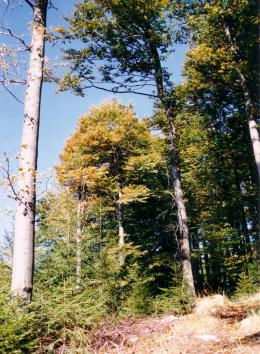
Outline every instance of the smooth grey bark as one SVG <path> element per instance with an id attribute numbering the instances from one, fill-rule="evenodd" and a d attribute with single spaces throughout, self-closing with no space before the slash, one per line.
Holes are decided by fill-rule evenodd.
<path id="1" fill-rule="evenodd" d="M 33 7 L 33 11 L 32 38 L 30 52 L 30 59 L 27 77 L 27 81 L 24 106 L 24 120 L 21 146 L 19 164 L 18 189 L 16 206 L 15 229 L 13 255 L 12 278 L 11 290 L 12 296 L 17 296 L 27 301 L 31 300 L 33 284 L 34 252 L 35 216 L 35 205 L 36 193 L 35 189 L 36 179 L 40 114 L 40 108 L 43 76 L 44 54 L 46 23 L 46 17 L 48 0 L 35 0 Z"/>
<path id="2" fill-rule="evenodd" d="M 122 198 L 122 186 L 120 182 L 118 184 L 118 200 L 117 204 L 118 212 L 118 237 L 119 235 L 118 243 L 120 248 L 122 248 L 124 246 L 125 242 L 125 237 L 124 222 L 124 218 L 123 205 L 120 201 Z M 123 255 L 121 250 L 120 249 L 119 260 L 120 265 L 124 265 L 125 259 Z"/>
<path id="3" fill-rule="evenodd" d="M 251 98 L 250 93 L 245 77 L 239 68 L 237 71 L 240 77 L 241 85 L 245 101 L 245 105 L 248 124 L 250 136 L 252 144 L 258 175 L 259 182 L 260 184 L 260 140 L 259 133 L 255 116 L 254 115 L 254 106 Z"/>
<path id="4" fill-rule="evenodd" d="M 191 297 L 195 297 L 195 290 L 193 274 L 192 269 L 190 248 L 189 237 L 189 232 L 187 214 L 183 195 L 180 174 L 178 166 L 178 158 L 176 142 L 176 133 L 174 125 L 170 125 L 169 132 L 170 141 L 169 154 L 171 159 L 172 177 L 172 183 L 176 206 L 177 206 L 177 213 L 179 229 L 180 237 L 179 236 L 180 253 L 182 266 L 183 276 L 183 280 L 184 284 L 187 288 L 187 292 Z"/>
<path id="5" fill-rule="evenodd" d="M 179 168 L 178 156 L 178 152 L 176 144 L 176 133 L 174 125 L 169 122 L 170 125 L 169 130 L 170 145 L 169 150 L 169 156 L 171 160 L 172 178 L 172 186 L 176 204 L 177 208 L 177 212 L 179 231 L 180 254 L 182 266 L 183 276 L 183 282 L 187 289 L 187 294 L 194 298 L 195 294 L 195 290 L 192 267 L 191 260 L 191 256 L 189 240 L 189 232 L 188 221 L 185 203 L 182 189 L 181 178 Z"/>
<path id="6" fill-rule="evenodd" d="M 153 58 L 155 70 L 155 78 L 158 98 L 159 98 L 164 109 L 168 123 L 168 134 L 170 142 L 169 152 L 169 156 L 171 164 L 171 175 L 172 189 L 177 209 L 179 232 L 180 253 L 183 275 L 183 282 L 187 289 L 187 294 L 191 297 L 195 297 L 195 289 L 192 269 L 190 248 L 189 239 L 189 232 L 186 208 L 184 200 L 181 182 L 181 178 L 179 168 L 179 162 L 178 153 L 176 132 L 174 124 L 174 113 L 169 105 L 168 101 L 165 96 L 166 96 L 163 79 L 164 77 L 159 54 L 155 43 L 150 40 L 150 50 Z"/>

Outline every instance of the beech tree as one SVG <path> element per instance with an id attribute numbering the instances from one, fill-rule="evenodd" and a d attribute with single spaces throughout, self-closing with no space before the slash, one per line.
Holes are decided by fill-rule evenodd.
<path id="1" fill-rule="evenodd" d="M 189 21 L 192 31 L 195 48 L 188 52 L 188 58 L 186 66 L 186 73 L 190 78 L 189 83 L 192 100 L 205 111 L 212 101 L 222 100 L 222 107 L 213 119 L 218 125 L 217 119 L 227 121 L 226 126 L 233 115 L 238 115 L 237 133 L 239 136 L 244 129 L 244 135 L 249 137 L 251 144 L 251 153 L 254 157 L 257 174 L 257 180 L 250 159 L 248 159 L 248 167 L 253 185 L 255 209 L 250 211 L 249 224 L 255 215 L 255 210 L 259 211 L 260 192 L 259 185 L 259 161 L 260 153 L 258 99 L 259 85 L 258 74 L 258 49 L 257 45 L 258 35 L 257 2 L 251 1 L 232 0 L 223 2 L 218 0 L 206 5 L 202 13 L 190 17 Z M 256 247 L 259 256 L 259 218 L 257 225 L 258 240 Z M 242 191 L 244 182 L 240 182 L 237 187 Z M 249 222 L 244 221 L 245 231 Z M 243 124 L 238 120 L 242 116 L 244 120 Z"/>
<path id="2" fill-rule="evenodd" d="M 170 74 L 163 64 L 168 55 L 172 50 L 172 43 L 180 41 L 182 37 L 182 28 L 176 26 L 176 22 L 180 16 L 180 8 L 170 1 L 145 1 L 141 0 L 121 1 L 107 0 L 109 1 L 86 1 L 76 4 L 73 18 L 69 19 L 70 28 L 68 38 L 79 39 L 83 42 L 83 50 L 71 49 L 67 51 L 66 57 L 71 63 L 72 71 L 65 75 L 61 83 L 61 90 L 69 87 L 79 94 L 83 94 L 85 89 L 93 87 L 119 93 L 132 92 L 154 98 L 159 101 L 164 110 L 166 119 L 165 123 L 169 144 L 169 154 L 171 177 L 172 183 L 171 187 L 178 212 L 179 240 L 183 271 L 183 278 L 192 297 L 195 293 L 190 254 L 188 222 L 181 181 L 178 159 L 178 151 L 176 142 L 175 115 L 175 107 L 168 93 L 172 91 L 172 84 L 169 79 Z M 98 73 L 93 71 L 91 66 L 95 60 L 98 64 Z M 108 88 L 101 84 L 105 82 L 111 84 Z M 141 91 L 144 87 L 149 90 Z"/>
<path id="3" fill-rule="evenodd" d="M 122 249 L 125 244 L 126 230 L 125 232 L 124 209 L 129 203 L 136 202 L 144 202 L 149 196 L 149 190 L 145 185 L 135 182 L 135 167 L 142 162 L 154 166 L 162 162 L 160 154 L 152 146 L 152 138 L 148 130 L 145 122 L 138 122 L 133 112 L 131 107 L 126 107 L 116 102 L 111 102 L 106 104 L 101 104 L 98 108 L 93 107 L 87 116 L 82 116 L 77 130 L 68 141 L 61 155 L 61 165 L 57 167 L 58 176 L 61 183 L 68 186 L 73 190 L 82 193 L 78 201 L 86 200 L 91 197 L 93 193 L 100 197 L 105 193 L 106 197 L 110 199 L 110 204 L 117 210 L 118 230 L 118 241 L 119 249 Z M 124 260 L 123 252 L 120 251 L 119 262 L 123 266 Z M 144 160 L 143 154 L 147 154 Z"/>
<path id="4" fill-rule="evenodd" d="M 32 37 L 30 49 L 30 59 L 27 78 L 24 107 L 24 118 L 22 138 L 19 163 L 18 190 L 16 200 L 16 206 L 15 229 L 13 255 L 12 282 L 11 291 L 13 296 L 18 296 L 26 301 L 30 301 L 32 293 L 33 281 L 34 247 L 35 219 L 35 188 L 37 165 L 38 146 L 41 96 L 43 76 L 45 35 L 46 27 L 46 16 L 48 0 L 35 0 L 33 3 L 29 1 L 25 1 L 33 9 Z"/>
<path id="5" fill-rule="evenodd" d="M 63 78 L 63 88 L 70 87 L 81 95 L 89 86 L 116 92 L 134 92 L 155 99 L 155 113 L 152 119 L 138 119 L 131 106 L 125 106 L 114 101 L 92 107 L 88 113 L 81 117 L 75 132 L 69 137 L 61 154 L 61 160 L 56 169 L 59 184 L 38 198 L 35 266 L 32 304 L 22 307 L 20 301 L 10 301 L 9 281 L 11 277 L 9 258 L 13 235 L 6 235 L 0 258 L 0 353 L 113 351 L 116 344 L 124 351 L 120 333 L 136 322 L 135 318 L 171 313 L 178 315 L 190 313 L 194 303 L 189 253 L 183 241 L 190 241 L 192 268 L 196 291 L 200 296 L 223 292 L 228 296 L 243 294 L 245 308 L 258 309 L 256 292 L 259 288 L 258 235 L 259 222 L 256 201 L 258 178 L 248 123 L 248 114 L 240 72 L 243 73 L 256 124 L 257 88 L 255 55 L 256 37 L 255 0 L 215 0 L 211 2 L 155 0 L 82 0 L 77 6 L 68 37 L 82 40 L 82 51 L 78 40 L 76 49 L 67 51 L 73 70 Z M 175 42 L 184 36 L 177 21 L 184 11 L 192 30 L 192 48 L 187 54 L 184 70 L 185 80 L 176 87 L 171 82 L 165 60 Z M 31 228 L 25 229 L 21 223 L 22 236 L 17 232 L 16 256 L 22 250 L 22 263 L 16 262 L 16 270 L 27 283 L 20 283 L 14 294 L 29 300 L 31 290 L 27 275 L 31 273 L 33 242 Z M 21 189 L 17 197 L 24 214 L 19 216 L 21 222 L 29 216 L 33 227 L 34 200 L 29 186 L 34 187 L 35 170 L 27 170 L 22 161 L 31 162 L 28 143 L 22 152 Z M 13 180 L 7 156 L 1 167 L 10 187 Z M 189 230 L 180 225 L 188 208 Z M 107 321 L 108 317 L 121 322 L 112 326 Z M 182 190 L 185 196 L 185 210 L 180 210 L 183 200 Z M 25 1 L 33 6 L 44 2 Z M 32 115 L 32 127 L 28 134 L 34 130 L 35 121 Z M 190 284 L 188 293 L 184 284 L 187 280 Z M 191 3 L 198 9 L 188 10 Z M 29 107 L 36 107 L 32 98 Z M 58 33 L 65 33 L 62 28 L 58 28 Z M 40 65 L 37 55 L 34 61 Z M 245 299 L 244 294 L 253 294 Z M 30 171 L 32 178 L 26 178 Z"/>
<path id="6" fill-rule="evenodd" d="M 243 104 L 246 118 L 259 179 L 260 181 L 260 140 L 258 126 L 258 110 L 257 105 L 258 97 L 257 95 L 259 82 L 255 79 L 258 75 L 258 49 L 257 45 L 258 33 L 257 6 L 257 2 L 249 0 L 244 1 L 238 0 L 234 0 L 226 1 L 218 0 L 205 6 L 202 13 L 190 17 L 189 21 L 193 34 L 193 39 L 196 44 L 196 52 L 201 58 L 201 65 L 204 66 L 205 60 L 207 54 L 207 61 L 213 69 L 208 77 L 214 80 L 218 77 L 225 81 L 233 84 L 232 91 L 240 91 L 243 97 Z"/>

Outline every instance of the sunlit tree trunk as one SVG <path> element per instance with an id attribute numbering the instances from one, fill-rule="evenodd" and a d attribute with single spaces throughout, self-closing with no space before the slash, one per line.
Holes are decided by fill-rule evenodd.
<path id="1" fill-rule="evenodd" d="M 238 74 L 240 78 L 240 83 L 244 97 L 245 107 L 247 118 L 250 136 L 252 144 L 254 155 L 255 160 L 258 173 L 259 185 L 260 183 L 260 137 L 255 114 L 256 110 L 254 106 L 248 85 L 245 77 L 238 65 L 236 68 Z M 226 35 L 230 44 L 230 47 L 233 54 L 238 57 L 236 46 L 233 39 L 231 34 L 230 29 L 226 23 L 224 27 Z"/>
<path id="2" fill-rule="evenodd" d="M 125 242 L 125 236 L 124 223 L 123 204 L 121 203 L 122 195 L 122 186 L 120 182 L 118 184 L 118 200 L 117 204 L 118 212 L 118 232 L 119 240 L 118 238 L 119 247 L 121 248 L 124 246 Z M 125 260 L 121 250 L 120 249 L 119 260 L 120 265 L 124 265 Z"/>
<path id="3" fill-rule="evenodd" d="M 249 90 L 247 85 L 246 80 L 243 74 L 240 70 L 238 70 L 239 76 L 240 74 L 241 86 L 242 88 L 245 101 L 245 105 L 246 111 L 249 130 L 251 140 L 255 159 L 258 174 L 259 184 L 260 182 L 260 143 L 259 130 L 258 130 L 256 118 L 254 114 L 254 106 L 251 99 Z"/>
<path id="4" fill-rule="evenodd" d="M 179 168 L 179 164 L 177 144 L 176 133 L 174 123 L 174 115 L 167 99 L 163 80 L 163 71 L 161 65 L 160 57 L 155 43 L 151 40 L 150 44 L 150 48 L 154 63 L 156 88 L 157 88 L 157 94 L 165 111 L 166 116 L 168 120 L 168 135 L 170 140 L 169 157 L 171 164 L 171 171 L 172 189 L 177 209 L 178 215 L 179 236 L 180 248 L 180 252 L 183 274 L 183 282 L 187 288 L 187 294 L 194 298 L 195 294 L 195 289 L 192 269 L 191 260 L 189 240 L 189 232 L 186 208 L 184 200 L 181 182 L 181 178 Z"/>
<path id="5" fill-rule="evenodd" d="M 30 301 L 32 293 L 33 284 L 34 252 L 35 216 L 35 188 L 37 164 L 39 128 L 40 118 L 40 109 L 43 75 L 44 55 L 45 33 L 46 24 L 47 0 L 35 0 L 33 7 L 34 15 L 32 27 L 32 38 L 28 73 L 24 107 L 24 118 L 20 157 L 18 183 L 18 189 L 16 209 L 15 228 L 13 258 L 12 277 L 11 292 L 13 296 L 18 296 L 26 301 Z"/>
<path id="6" fill-rule="evenodd" d="M 172 183 L 174 196 L 177 209 L 177 213 L 179 230 L 179 235 L 180 253 L 182 265 L 183 275 L 183 280 L 184 284 L 187 288 L 187 292 L 191 297 L 195 297 L 195 291 L 191 260 L 190 248 L 189 239 L 189 232 L 187 216 L 185 204 L 182 189 L 180 174 L 178 164 L 178 159 L 176 143 L 176 132 L 174 126 L 171 125 L 169 129 L 170 143 L 169 153 L 171 162 L 172 174 Z"/>
<path id="7" fill-rule="evenodd" d="M 76 290 L 80 290 L 81 284 L 81 265 L 82 261 L 81 252 L 81 248 L 82 228 L 81 222 L 82 216 L 82 200 L 80 195 L 79 198 L 77 205 L 77 220 L 76 239 Z"/>
<path id="8" fill-rule="evenodd" d="M 240 83 L 242 90 L 244 98 L 246 114 L 253 151 L 258 175 L 258 192 L 257 199 L 258 219 L 258 223 L 256 241 L 256 246 L 257 258 L 260 265 L 260 142 L 259 129 L 257 125 L 257 121 L 256 114 L 257 109 L 253 103 L 252 98 L 248 84 L 246 79 L 243 73 L 238 65 L 237 65 L 236 69 L 238 74 L 240 78 Z M 227 23 L 225 23 L 224 26 L 225 33 L 229 42 L 232 53 L 238 58 L 238 52 L 236 47 L 236 43 L 234 41 L 231 34 L 230 29 Z"/>

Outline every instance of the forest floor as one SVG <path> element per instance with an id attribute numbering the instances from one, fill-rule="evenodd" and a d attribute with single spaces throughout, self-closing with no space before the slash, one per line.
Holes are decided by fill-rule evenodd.
<path id="1" fill-rule="evenodd" d="M 173 315 L 165 315 L 143 319 L 133 319 L 123 320 L 115 324 L 107 323 L 100 327 L 95 329 L 94 338 L 91 344 L 91 353 L 102 354 L 110 353 L 141 354 L 202 354 L 217 353 L 256 354 L 260 354 L 260 292 L 256 296 L 249 297 L 233 302 L 220 295 L 216 295 L 209 297 L 198 299 L 194 312 L 191 314 L 177 317 Z"/>

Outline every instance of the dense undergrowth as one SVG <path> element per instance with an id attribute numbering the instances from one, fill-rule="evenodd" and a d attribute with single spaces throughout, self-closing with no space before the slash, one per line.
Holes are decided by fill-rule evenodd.
<path id="1" fill-rule="evenodd" d="M 55 350 L 63 346 L 73 351 L 88 347 L 93 339 L 92 327 L 97 328 L 104 323 L 116 323 L 125 319 L 145 318 L 152 315 L 152 319 L 156 315 L 166 314 L 183 315 L 192 311 L 192 305 L 184 295 L 185 289 L 181 286 L 165 291 L 153 298 L 140 284 L 133 286 L 123 297 L 121 292 L 121 304 L 119 308 L 116 303 L 112 303 L 111 289 L 105 289 L 105 283 L 102 288 L 95 286 L 86 288 L 76 292 L 69 284 L 64 282 L 63 286 L 55 289 L 47 289 L 43 292 L 43 287 L 37 284 L 32 302 L 28 307 L 14 301 L 10 301 L 8 288 L 6 280 L 10 275 L 10 269 L 1 266 L 1 285 L 2 291 L 0 297 L 0 353 L 55 353 Z M 246 298 L 246 294 L 252 294 L 256 288 L 256 279 L 242 275 L 234 296 L 236 302 Z"/>

